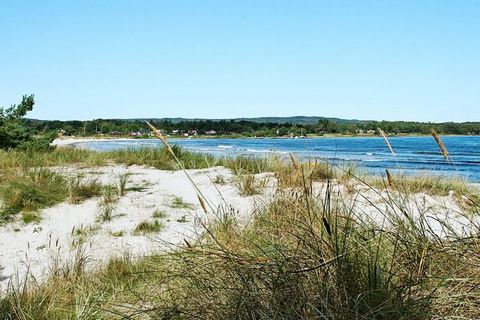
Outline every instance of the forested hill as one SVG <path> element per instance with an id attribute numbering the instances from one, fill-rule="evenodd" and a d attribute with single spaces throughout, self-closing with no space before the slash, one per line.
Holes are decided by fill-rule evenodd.
<path id="1" fill-rule="evenodd" d="M 193 118 L 153 118 L 125 119 L 121 119 L 127 121 L 152 121 L 150 120 L 158 121 L 167 120 L 173 123 L 176 123 L 188 121 L 232 121 L 243 121 L 259 123 L 272 123 L 281 124 L 290 123 L 295 124 L 310 125 L 317 124 L 319 121 L 324 120 L 333 121 L 337 123 L 346 123 L 367 122 L 364 120 L 356 120 L 335 118 L 312 116 L 293 116 L 289 117 L 266 117 L 244 118 L 222 119 L 215 119 Z"/>
<path id="2" fill-rule="evenodd" d="M 390 135 L 415 134 L 430 134 L 433 128 L 440 134 L 475 135 L 480 135 L 480 122 L 452 123 L 454 122 L 439 123 L 392 121 L 349 120 L 330 118 L 297 116 L 299 117 L 266 117 L 258 118 L 218 119 L 151 118 L 145 119 L 98 119 L 86 121 L 55 121 L 27 119 L 25 121 L 28 128 L 36 133 L 61 132 L 67 135 L 120 135 L 142 136 L 149 133 L 144 121 L 149 121 L 169 135 L 223 135 L 254 136 L 258 137 L 267 136 L 297 136 L 330 134 L 349 135 L 378 135 L 378 127 Z"/>

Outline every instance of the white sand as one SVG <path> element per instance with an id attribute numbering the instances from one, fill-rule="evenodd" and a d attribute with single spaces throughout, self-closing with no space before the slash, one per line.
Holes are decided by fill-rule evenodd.
<path id="1" fill-rule="evenodd" d="M 137 166 L 128 167 L 117 165 L 91 169 L 61 168 L 55 169 L 68 175 L 82 173 L 88 178 L 97 178 L 104 184 L 112 184 L 116 182 L 119 174 L 129 173 L 127 188 L 136 187 L 144 187 L 142 191 L 129 191 L 120 198 L 114 212 L 115 217 L 109 222 L 99 222 L 99 198 L 90 199 L 80 204 L 63 203 L 40 211 L 42 221 L 37 224 L 25 224 L 19 221 L 0 227 L 0 289 L 5 288 L 10 280 L 14 285 L 26 278 L 27 271 L 38 280 L 48 275 L 54 265 L 72 261 L 79 247 L 88 258 L 91 266 L 106 260 L 111 257 L 128 254 L 134 258 L 148 253 L 157 252 L 182 243 L 184 239 L 195 238 L 198 228 L 200 219 L 205 219 L 205 214 L 199 203 L 196 193 L 183 171 L 167 171 Z M 240 196 L 234 184 L 231 172 L 222 166 L 203 170 L 187 170 L 214 209 L 221 211 L 230 206 L 236 210 L 236 215 L 241 219 L 245 219 L 254 209 L 256 201 L 261 201 L 271 188 L 266 187 L 264 195 L 245 197 Z M 152 213 L 156 210 L 164 211 L 168 217 L 159 220 L 167 226 L 157 234 L 141 235 L 134 235 L 133 230 L 143 220 L 153 221 Z M 181 197 L 184 201 L 193 205 L 192 209 L 172 208 L 171 203 L 174 197 Z M 71 230 L 82 229 L 94 229 L 85 236 L 83 245 L 77 245 L 81 237 Z M 213 184 L 212 180 L 218 175 L 222 175 L 228 183 L 224 185 Z M 111 234 L 123 231 L 124 235 L 117 238 Z M 214 213 L 209 209 L 211 220 Z M 269 176 L 264 173 L 261 177 Z"/>
<path id="2" fill-rule="evenodd" d="M 53 169 L 66 175 L 83 174 L 86 180 L 95 178 L 105 185 L 117 183 L 119 174 L 129 174 L 127 188 L 138 187 L 137 191 L 131 190 L 119 199 L 114 211 L 114 218 L 108 222 L 99 222 L 99 198 L 93 198 L 79 204 L 64 203 L 39 211 L 42 221 L 37 224 L 25 224 L 20 221 L 0 226 L 0 290 L 5 289 L 10 281 L 14 286 L 25 279 L 27 273 L 40 280 L 44 279 L 54 267 L 72 261 L 79 250 L 90 260 L 88 265 L 92 268 L 112 257 L 127 254 L 135 258 L 149 253 L 160 252 L 182 244 L 185 239 L 194 239 L 203 230 L 199 222 L 207 218 L 200 205 L 195 191 L 184 172 L 159 170 L 142 166 L 131 166 L 113 165 L 104 167 L 80 169 L 74 166 Z M 354 186 L 355 191 L 347 190 L 346 185 L 334 185 L 334 193 L 344 206 L 352 208 L 352 215 L 363 221 L 370 221 L 388 229 L 389 219 L 405 218 L 405 212 L 416 222 L 422 217 L 426 227 L 435 235 L 447 237 L 455 233 L 461 236 L 467 236 L 472 232 L 477 232 L 478 216 L 472 221 L 460 214 L 461 210 L 452 195 L 444 197 L 432 197 L 425 194 L 412 195 L 406 202 L 393 192 L 381 191 L 377 192 L 360 185 Z M 222 167 L 187 171 L 215 210 L 209 209 L 208 219 L 214 219 L 214 212 L 231 211 L 240 221 L 247 222 L 255 211 L 270 200 L 274 194 L 276 181 L 271 173 L 257 175 L 258 180 L 267 178 L 268 182 L 261 195 L 245 197 L 240 196 L 230 170 Z M 132 232 L 142 220 L 153 221 L 152 213 L 156 210 L 164 211 L 168 217 L 159 220 L 166 225 L 159 233 L 147 235 L 136 235 Z M 175 197 L 181 197 L 184 201 L 193 205 L 192 209 L 172 208 L 171 203 Z M 383 198 L 391 198 L 390 202 L 408 203 L 402 211 L 398 206 L 387 207 Z M 325 183 L 315 183 L 314 189 L 321 199 L 324 193 Z M 221 186 L 212 182 L 217 175 L 222 175 L 227 183 Z M 93 229 L 85 235 L 81 236 L 71 231 Z M 124 232 L 124 236 L 116 237 L 111 233 Z M 385 212 L 391 212 L 386 218 Z M 445 228 L 445 223 L 452 228 Z M 77 245 L 83 239 L 83 244 Z"/>
<path id="3" fill-rule="evenodd" d="M 136 140 L 132 138 L 85 138 L 68 136 L 64 136 L 62 137 L 57 138 L 50 144 L 53 146 L 61 147 L 74 146 L 75 144 L 89 142 L 98 142 L 119 141 L 127 141 Z"/>

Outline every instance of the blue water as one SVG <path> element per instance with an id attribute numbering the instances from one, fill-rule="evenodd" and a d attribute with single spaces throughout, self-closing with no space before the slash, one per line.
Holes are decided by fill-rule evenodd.
<path id="1" fill-rule="evenodd" d="M 480 182 L 480 136 L 450 136 L 442 137 L 443 142 L 449 151 L 453 164 L 446 161 L 443 157 L 434 139 L 428 136 L 423 137 L 393 137 L 389 138 L 391 144 L 396 153 L 395 158 L 391 155 L 382 138 L 375 137 L 361 138 L 316 138 L 294 139 L 276 139 L 272 138 L 258 139 L 175 139 L 170 141 L 189 150 L 209 153 L 220 156 L 241 155 L 252 155 L 256 156 L 267 155 L 271 153 L 288 156 L 289 152 L 300 158 L 316 158 L 327 159 L 335 163 L 352 162 L 370 171 L 380 173 L 387 169 L 395 170 L 399 168 L 405 172 L 412 173 L 420 171 L 445 175 L 451 174 L 465 176 L 471 181 Z M 158 147 L 161 143 L 156 140 L 114 140 L 106 142 L 99 141 L 80 143 L 84 147 L 96 150 L 109 150 L 145 147 Z"/>

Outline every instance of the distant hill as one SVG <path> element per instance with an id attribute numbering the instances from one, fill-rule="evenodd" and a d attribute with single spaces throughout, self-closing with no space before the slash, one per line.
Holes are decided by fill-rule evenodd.
<path id="1" fill-rule="evenodd" d="M 365 122 L 366 120 L 347 119 L 333 118 L 314 116 L 293 116 L 289 117 L 263 117 L 243 118 L 221 119 L 194 118 L 149 118 L 127 119 L 120 119 L 127 121 L 147 121 L 152 120 L 156 121 L 163 120 L 168 120 L 174 123 L 178 123 L 184 121 L 203 121 L 207 120 L 216 121 L 224 120 L 228 121 L 232 120 L 239 121 L 249 121 L 259 123 L 276 123 L 281 124 L 285 123 L 300 124 L 316 124 L 320 120 L 327 120 L 334 121 L 339 124 L 346 123 L 356 123 Z"/>

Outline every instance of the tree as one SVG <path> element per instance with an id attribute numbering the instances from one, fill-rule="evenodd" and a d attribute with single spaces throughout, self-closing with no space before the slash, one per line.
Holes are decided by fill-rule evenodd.
<path id="1" fill-rule="evenodd" d="M 13 105 L 8 108 L 0 108 L 0 148 L 4 149 L 11 148 L 15 148 L 31 140 L 31 136 L 24 123 L 23 119 L 26 114 L 33 109 L 34 103 L 34 95 L 24 95 L 20 104 L 18 105 Z"/>

